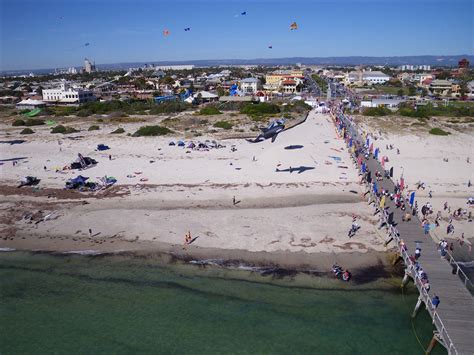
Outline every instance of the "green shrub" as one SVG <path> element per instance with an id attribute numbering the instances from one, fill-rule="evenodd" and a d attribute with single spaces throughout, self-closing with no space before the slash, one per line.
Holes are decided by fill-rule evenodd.
<path id="1" fill-rule="evenodd" d="M 155 125 L 153 126 L 143 126 L 138 129 L 133 135 L 134 137 L 149 136 L 159 136 L 168 134 L 172 132 L 171 130 L 165 127 Z"/>
<path id="2" fill-rule="evenodd" d="M 214 122 L 213 127 L 220 128 L 227 130 L 232 129 L 233 126 L 232 123 L 231 123 L 227 121 L 219 121 L 215 123 Z"/>
<path id="3" fill-rule="evenodd" d="M 23 135 L 27 134 L 31 134 L 36 133 L 30 128 L 25 128 L 19 133 Z"/>
<path id="4" fill-rule="evenodd" d="M 51 129 L 51 133 L 56 134 L 58 133 L 63 134 L 69 134 L 78 132 L 78 130 L 77 130 L 72 127 L 68 127 L 61 125 L 57 125 L 59 126 L 56 126 Z"/>
<path id="5" fill-rule="evenodd" d="M 442 136 L 446 136 L 450 134 L 450 133 L 445 131 L 440 128 L 439 128 L 435 127 L 437 128 L 432 128 L 429 132 L 430 134 L 435 135 Z"/>
<path id="6" fill-rule="evenodd" d="M 100 130 L 100 127 L 96 125 L 91 125 L 88 129 L 88 131 L 91 131 Z"/>
<path id="7" fill-rule="evenodd" d="M 214 106 L 208 106 L 201 108 L 201 110 L 197 113 L 200 115 L 215 115 L 222 114 L 222 112 L 218 110 L 218 108 Z"/>
<path id="8" fill-rule="evenodd" d="M 153 104 L 154 106 L 150 109 L 149 113 L 151 114 L 172 113 L 181 112 L 185 110 L 190 107 L 189 104 L 176 100 L 172 101 L 167 101 L 160 104 Z"/>
<path id="9" fill-rule="evenodd" d="M 101 118 L 100 118 L 96 120 L 98 121 L 97 122 L 101 123 L 105 121 Z"/>
<path id="10" fill-rule="evenodd" d="M 125 130 L 122 128 L 117 128 L 117 129 L 111 132 L 111 134 L 120 134 L 125 133 Z"/>
<path id="11" fill-rule="evenodd" d="M 429 118 L 430 116 L 430 108 L 426 107 L 421 107 L 415 110 L 415 109 L 407 107 L 403 107 L 398 110 L 398 112 L 401 116 L 417 118 Z"/>
<path id="12" fill-rule="evenodd" d="M 36 126 L 43 125 L 46 123 L 42 120 L 38 119 L 28 119 L 25 121 L 25 125 L 28 126 Z"/>
<path id="13" fill-rule="evenodd" d="M 16 119 L 12 124 L 12 126 L 25 126 L 25 121 L 21 119 Z"/>
<path id="14" fill-rule="evenodd" d="M 363 115 L 368 116 L 385 116 L 390 114 L 391 112 L 388 108 L 382 107 L 374 107 L 370 108 L 366 108 L 362 111 Z"/>
<path id="15" fill-rule="evenodd" d="M 255 104 L 246 104 L 240 111 L 240 113 L 250 115 L 255 115 L 272 114 L 276 114 L 280 112 L 280 109 L 278 105 L 269 103 L 259 103 Z"/>
<path id="16" fill-rule="evenodd" d="M 87 109 L 82 109 L 78 111 L 77 114 L 78 117 L 87 117 L 92 115 L 94 113 L 91 110 Z"/>

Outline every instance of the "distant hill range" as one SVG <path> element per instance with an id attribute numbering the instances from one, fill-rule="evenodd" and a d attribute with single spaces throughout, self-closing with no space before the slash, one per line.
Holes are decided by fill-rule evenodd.
<path id="1" fill-rule="evenodd" d="M 306 65 L 332 65 L 336 66 L 355 65 L 385 65 L 389 66 L 410 65 L 424 65 L 452 67 L 457 66 L 458 62 L 461 58 L 466 58 L 472 63 L 474 63 L 474 55 L 461 54 L 463 55 L 444 55 L 436 56 L 432 55 L 412 56 L 398 56 L 382 57 L 360 56 L 334 57 L 298 57 L 276 58 L 238 59 L 221 59 L 199 60 L 173 61 L 160 61 L 101 64 L 96 66 L 102 70 L 114 70 L 142 67 L 146 64 L 152 64 L 160 66 L 167 65 L 192 65 L 206 67 L 210 66 L 231 65 L 289 65 L 299 63 Z M 22 70 L 0 71 L 4 75 L 18 75 L 27 74 L 31 72 L 39 74 L 50 73 L 55 69 L 42 69 L 28 70 Z"/>
<path id="2" fill-rule="evenodd" d="M 181 61 L 169 61 L 149 62 L 149 64 L 160 65 L 186 65 L 207 66 L 230 65 L 287 65 L 299 63 L 306 65 L 333 65 L 337 66 L 350 65 L 386 65 L 390 66 L 409 65 L 453 66 L 457 66 L 458 62 L 461 58 L 466 58 L 472 63 L 474 63 L 474 55 L 451 55 L 435 56 L 428 55 L 424 56 L 410 56 L 388 57 L 351 56 L 349 57 L 299 57 L 277 58 L 238 59 L 193 60 Z M 119 63 L 102 65 L 100 67 L 105 69 L 137 67 L 143 66 L 146 63 Z"/>

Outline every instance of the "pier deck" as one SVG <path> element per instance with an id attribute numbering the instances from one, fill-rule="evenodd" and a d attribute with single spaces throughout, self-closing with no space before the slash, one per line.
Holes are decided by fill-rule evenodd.
<path id="1" fill-rule="evenodd" d="M 424 302 L 438 332 L 438 340 L 442 342 L 450 354 L 474 354 L 474 299 L 467 286 L 470 281 L 466 279 L 461 279 L 457 274 L 460 270 L 452 266 L 445 258 L 441 257 L 438 248 L 429 234 L 425 234 L 418 216 L 413 216 L 409 222 L 402 221 L 404 212 L 396 208 L 393 201 L 385 199 L 385 207 L 389 207 L 388 213 L 393 212 L 393 224 L 389 228 L 390 235 L 397 242 L 403 239 L 408 251 L 401 253 L 408 271 L 420 293 L 420 300 Z M 409 259 L 409 255 L 414 255 L 417 243 L 421 249 L 421 256 L 418 260 L 420 265 L 428 276 L 430 287 L 429 293 L 424 289 Z M 353 137 L 353 142 L 363 142 L 357 129 L 347 118 L 340 116 L 345 125 L 349 136 Z M 384 170 L 379 162 L 371 156 L 365 160 L 367 169 L 375 179 L 375 171 L 380 171 L 384 175 Z M 385 177 L 377 182 L 379 189 L 383 189 L 393 192 L 395 186 L 392 179 Z M 441 299 L 438 308 L 432 309 L 431 300 L 436 295 Z"/>

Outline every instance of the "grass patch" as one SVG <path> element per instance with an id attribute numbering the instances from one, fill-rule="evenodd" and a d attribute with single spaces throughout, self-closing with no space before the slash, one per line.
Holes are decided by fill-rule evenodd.
<path id="1" fill-rule="evenodd" d="M 42 120 L 38 119 L 27 119 L 25 122 L 25 126 L 36 126 L 43 125 L 46 123 Z"/>
<path id="2" fill-rule="evenodd" d="M 24 135 L 36 133 L 30 128 L 25 128 L 20 132 L 20 134 Z"/>
<path id="3" fill-rule="evenodd" d="M 374 117 L 379 116 L 385 116 L 390 114 L 393 112 L 389 109 L 384 107 L 373 107 L 371 108 L 367 108 L 363 109 L 362 114 L 366 116 L 370 116 Z"/>
<path id="4" fill-rule="evenodd" d="M 21 119 L 16 119 L 12 124 L 12 126 L 25 126 L 25 121 Z"/>
<path id="5" fill-rule="evenodd" d="M 120 127 L 121 128 L 118 128 L 115 130 L 110 133 L 112 134 L 120 134 L 125 133 L 125 130 L 124 129 Z"/>
<path id="6" fill-rule="evenodd" d="M 223 113 L 216 108 L 218 107 L 212 106 L 208 106 L 201 108 L 201 109 L 198 113 L 198 115 L 216 115 L 221 114 Z"/>
<path id="7" fill-rule="evenodd" d="M 227 130 L 232 129 L 233 125 L 233 124 L 227 121 L 219 121 L 215 123 L 214 122 L 213 127 L 220 128 Z"/>
<path id="8" fill-rule="evenodd" d="M 258 103 L 256 104 L 246 104 L 240 111 L 240 113 L 249 115 L 250 116 L 258 115 L 271 114 L 275 114 L 280 113 L 280 109 L 278 105 L 269 103 Z"/>
<path id="9" fill-rule="evenodd" d="M 134 137 L 149 136 L 159 136 L 166 135 L 172 132 L 171 130 L 165 127 L 155 125 L 153 126 L 144 126 L 139 128 L 133 135 Z"/>
<path id="10" fill-rule="evenodd" d="M 69 134 L 78 132 L 80 132 L 72 127 L 68 127 L 61 125 L 57 125 L 59 126 L 56 126 L 51 129 L 51 133 L 56 134 Z"/>
<path id="11" fill-rule="evenodd" d="M 97 125 L 91 125 L 88 129 L 88 131 L 93 131 L 100 130 L 100 127 Z"/>
<path id="12" fill-rule="evenodd" d="M 450 133 L 445 131 L 440 128 L 435 127 L 437 128 L 432 128 L 429 132 L 430 134 L 440 136 L 446 136 L 450 134 Z"/>

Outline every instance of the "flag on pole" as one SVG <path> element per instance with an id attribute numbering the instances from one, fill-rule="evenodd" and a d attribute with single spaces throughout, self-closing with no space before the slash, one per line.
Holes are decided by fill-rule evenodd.
<path id="1" fill-rule="evenodd" d="M 402 176 L 400 179 L 400 190 L 402 190 L 403 192 L 404 188 L 404 179 Z"/>
<path id="2" fill-rule="evenodd" d="M 385 202 L 385 195 L 383 195 L 380 201 L 380 208 L 384 208 Z"/>
<path id="3" fill-rule="evenodd" d="M 412 207 L 414 205 L 415 195 L 415 191 L 413 191 L 410 196 L 410 198 L 409 202 Z"/>
<path id="4" fill-rule="evenodd" d="M 374 158 L 377 159 L 378 158 L 379 148 L 376 148 L 374 154 Z"/>
<path id="5" fill-rule="evenodd" d="M 373 143 L 371 143 L 369 149 L 369 151 L 372 155 L 373 149 Z"/>
<path id="6" fill-rule="evenodd" d="M 393 172 L 394 170 L 392 166 L 390 169 L 390 177 L 393 178 Z"/>

